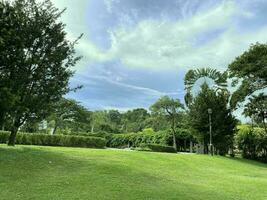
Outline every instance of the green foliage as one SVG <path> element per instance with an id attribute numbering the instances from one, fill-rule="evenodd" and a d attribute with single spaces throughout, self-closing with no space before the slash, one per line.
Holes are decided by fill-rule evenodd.
<path id="1" fill-rule="evenodd" d="M 122 134 L 113 134 L 111 139 L 108 142 L 108 146 L 111 147 L 117 148 L 130 147 L 137 147 L 141 145 L 139 144 L 146 143 L 152 143 L 166 145 L 170 143 L 171 140 L 172 142 L 172 135 L 165 131 L 161 131 L 157 132 L 153 132 L 155 133 L 147 132 L 132 133 Z"/>
<path id="2" fill-rule="evenodd" d="M 173 146 L 177 151 L 177 144 L 175 134 L 176 136 L 176 129 L 178 125 L 179 118 L 181 118 L 182 114 L 183 109 L 184 111 L 184 106 L 180 101 L 179 99 L 173 99 L 167 96 L 163 96 L 154 103 L 150 108 L 151 112 L 152 110 L 152 115 L 162 116 L 163 117 L 167 120 L 168 120 L 170 127 L 172 131 L 173 145 Z"/>
<path id="3" fill-rule="evenodd" d="M 0 1 L 0 28 L 0 93 L 4 87 L 7 92 L 12 95 L 12 101 L 2 100 L 8 109 L 5 115 L 9 117 L 12 123 L 10 129 L 12 134 L 8 143 L 13 146 L 18 128 L 26 121 L 33 119 L 42 119 L 49 113 L 52 103 L 57 102 L 63 95 L 72 90 L 69 86 L 69 78 L 74 74 L 73 67 L 81 57 L 75 57 L 75 51 L 74 47 L 78 40 L 72 42 L 68 41 L 64 30 L 65 26 L 59 19 L 64 11 L 60 11 L 54 7 L 52 3 L 48 0 L 39 3 L 33 0 L 21 0 L 7 1 Z M 10 95 L 6 96 L 10 99 Z"/>
<path id="4" fill-rule="evenodd" d="M 236 137 L 236 142 L 238 146 L 238 147 L 242 152 L 242 156 L 245 158 L 263 161 L 267 163 L 267 135 L 265 134 L 263 129 L 259 128 L 252 128 L 248 126 L 244 125 L 240 126 L 238 126 L 238 131 Z"/>
<path id="5" fill-rule="evenodd" d="M 77 132 L 69 134 L 72 135 L 80 136 L 91 137 L 96 137 L 103 138 L 107 141 L 110 141 L 113 135 L 112 133 L 102 132 L 93 133 L 83 132 Z"/>
<path id="6" fill-rule="evenodd" d="M 6 143 L 8 140 L 10 133 L 7 131 L 0 131 L 0 145 L 2 143 Z"/>
<path id="7" fill-rule="evenodd" d="M 208 110 L 210 107 L 213 111 L 211 116 L 212 124 L 212 132 L 213 144 L 218 151 L 219 154 L 225 154 L 232 145 L 233 143 L 233 138 L 236 121 L 227 105 L 229 96 L 222 91 L 221 92 L 217 92 L 209 88 L 207 84 L 202 85 L 202 89 L 198 95 L 189 107 L 189 121 L 191 128 L 196 130 L 192 132 L 197 134 L 196 136 L 200 141 L 204 143 L 206 149 L 205 152 L 207 152 L 207 146 L 209 142 L 209 119 Z"/>
<path id="8" fill-rule="evenodd" d="M 168 146 L 157 144 L 148 144 L 144 143 L 146 144 L 140 144 L 139 148 L 140 147 L 142 149 L 146 150 L 150 150 L 154 152 L 160 152 L 175 153 L 177 152 L 174 148 L 173 146 Z"/>
<path id="9" fill-rule="evenodd" d="M 216 89 L 219 89 L 224 90 L 224 89 L 227 85 L 227 73 L 222 73 L 216 70 L 217 69 L 205 68 L 200 68 L 202 69 L 190 70 L 186 73 L 186 74 L 184 78 L 185 90 L 186 90 L 185 99 L 186 105 L 188 106 L 192 103 L 193 99 L 192 89 L 197 80 L 201 78 L 206 77 L 211 79 L 215 82 L 216 86 Z"/>
<path id="10" fill-rule="evenodd" d="M 260 95 L 251 95 L 253 96 L 249 98 L 249 102 L 245 105 L 245 108 L 243 113 L 244 115 L 249 117 L 254 121 L 261 125 L 262 124 L 264 128 L 266 135 L 267 133 L 267 129 L 265 121 L 267 117 L 267 95 L 263 93 L 258 94 Z"/>
<path id="11" fill-rule="evenodd" d="M 150 117 L 150 115 L 146 109 L 140 108 L 135 108 L 137 109 L 130 110 L 123 114 L 122 119 L 122 131 L 127 133 L 132 132 L 137 132 L 141 131 L 145 128 L 146 128 L 147 121 Z"/>
<path id="12" fill-rule="evenodd" d="M 106 140 L 104 138 L 96 137 L 75 136 L 65 135 L 57 135 L 39 134 L 19 133 L 16 138 L 16 144 L 31 145 L 52 146 L 57 146 L 78 147 L 99 148 L 104 148 L 106 144 Z M 0 143 L 7 143 L 9 136 L 10 132 L 0 132 Z"/>
<path id="13" fill-rule="evenodd" d="M 70 99 L 62 98 L 52 106 L 52 114 L 46 119 L 49 121 L 53 121 L 54 123 L 53 130 L 53 134 L 56 134 L 57 129 L 62 129 L 69 128 L 71 132 L 88 131 L 89 131 L 89 126 L 91 119 L 91 113 L 77 101 Z"/>
<path id="14" fill-rule="evenodd" d="M 235 85 L 239 82 L 238 79 L 242 81 L 239 87 L 234 93 L 231 99 L 231 107 L 236 108 L 239 102 L 243 102 L 247 96 L 251 95 L 254 92 L 267 86 L 267 44 L 256 43 L 250 47 L 248 51 L 244 52 L 241 56 L 237 57 L 234 62 L 229 65 L 230 77 L 233 78 L 233 85 Z"/>

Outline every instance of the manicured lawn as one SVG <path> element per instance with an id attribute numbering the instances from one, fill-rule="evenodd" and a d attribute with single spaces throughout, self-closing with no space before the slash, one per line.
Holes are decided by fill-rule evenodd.
<path id="1" fill-rule="evenodd" d="M 220 157 L 211 157 L 203 155 L 154 153 L 146 152 L 132 152 L 117 150 L 102 150 L 73 148 L 51 147 L 16 146 L 15 148 L 11 148 L 4 145 L 0 145 L 0 200 L 14 200 L 18 199 L 25 200 L 55 200 L 59 199 L 66 200 L 99 200 L 97 199 L 116 200 L 158 200 L 170 199 L 193 200 L 267 200 L 267 165 L 251 161 L 240 159 L 235 159 Z"/>

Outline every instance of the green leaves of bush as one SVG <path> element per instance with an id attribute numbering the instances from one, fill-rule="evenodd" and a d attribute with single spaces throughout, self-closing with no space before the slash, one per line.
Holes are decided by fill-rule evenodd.
<path id="1" fill-rule="evenodd" d="M 238 147 L 242 152 L 242 156 L 245 158 L 263 161 L 267 163 L 267 135 L 265 134 L 263 129 L 259 128 L 255 128 L 253 129 L 248 126 L 243 125 L 238 127 L 238 132 L 236 136 L 236 142 L 238 146 Z"/>
<path id="2" fill-rule="evenodd" d="M 104 138 L 96 137 L 75 136 L 69 135 L 55 135 L 39 134 L 19 133 L 17 136 L 16 140 L 16 144 L 31 145 L 52 146 L 58 146 L 75 147 L 79 147 L 98 148 L 104 148 L 106 144 L 106 140 Z M 0 132 L 0 143 L 7 143 L 9 136 L 10 132 Z"/>
<path id="3" fill-rule="evenodd" d="M 138 133 L 120 134 L 114 134 L 108 142 L 108 146 L 111 147 L 116 148 L 133 147 L 138 147 L 143 143 L 149 144 L 149 143 L 153 144 L 157 144 L 166 145 L 171 141 L 172 141 L 172 137 L 171 134 L 166 131 L 160 131 L 158 132 L 151 133 L 143 132 Z"/>
<path id="4" fill-rule="evenodd" d="M 163 152 L 172 153 L 176 153 L 176 152 L 175 148 L 171 146 L 167 146 L 158 144 L 140 144 L 140 148 L 143 149 L 147 150 L 148 149 L 149 149 L 154 152 Z"/>

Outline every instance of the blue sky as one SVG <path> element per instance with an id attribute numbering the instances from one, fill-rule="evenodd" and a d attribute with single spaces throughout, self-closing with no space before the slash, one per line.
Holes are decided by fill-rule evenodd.
<path id="1" fill-rule="evenodd" d="M 73 40 L 78 37 L 80 33 L 85 33 L 77 48 L 77 54 L 82 55 L 82 59 L 75 68 L 76 74 L 71 81 L 71 85 L 83 84 L 84 88 L 76 93 L 71 93 L 67 96 L 75 99 L 91 110 L 102 109 L 113 109 L 125 110 L 138 107 L 148 108 L 159 96 L 168 95 L 183 100 L 184 92 L 183 77 L 187 70 L 202 67 L 211 67 L 221 70 L 225 70 L 230 62 L 248 48 L 251 43 L 267 41 L 267 1 L 261 0 L 240 0 L 234 1 L 206 0 L 97 0 L 52 0 L 57 8 L 61 9 L 66 7 L 67 9 L 62 18 L 66 26 L 69 40 Z"/>

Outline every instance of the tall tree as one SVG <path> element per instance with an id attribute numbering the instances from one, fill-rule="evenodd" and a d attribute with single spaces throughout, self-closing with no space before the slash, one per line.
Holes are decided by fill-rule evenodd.
<path id="1" fill-rule="evenodd" d="M 177 151 L 176 134 L 176 129 L 178 125 L 178 123 L 179 117 L 184 108 L 184 106 L 180 101 L 179 99 L 173 99 L 167 96 L 163 96 L 154 103 L 150 108 L 150 109 L 152 112 L 152 114 L 160 115 L 163 116 L 169 121 L 172 132 L 173 142 L 173 146 Z"/>
<path id="2" fill-rule="evenodd" d="M 34 0 L 20 0 L 8 1 L 4 0 L 0 2 L 0 24 L 1 30 L 0 47 L 0 77 L 1 87 L 5 87 L 14 96 L 15 102 L 12 104 L 8 114 L 12 118 L 11 132 L 8 144 L 14 146 L 16 136 L 18 129 L 24 122 L 30 118 L 42 118 L 47 114 L 51 104 L 59 100 L 61 96 L 70 91 L 68 84 L 70 78 L 73 74 L 72 68 L 81 57 L 75 57 L 74 45 L 77 41 L 71 42 L 66 39 L 66 33 L 64 30 L 65 25 L 58 20 L 64 11 L 60 11 L 54 7 L 49 0 L 38 3 Z M 3 30 L 6 34 L 2 35 Z"/>
<path id="3" fill-rule="evenodd" d="M 190 104 L 189 109 L 189 121 L 191 128 L 196 131 L 192 131 L 198 135 L 196 135 L 204 144 L 206 154 L 208 152 L 209 134 L 209 119 L 208 108 L 213 110 L 211 118 L 212 118 L 212 137 L 214 147 L 219 151 L 218 153 L 222 154 L 226 153 L 233 143 L 233 138 L 236 121 L 234 117 L 232 116 L 231 111 L 228 107 L 228 103 L 229 95 L 223 91 L 217 92 L 214 90 L 209 88 L 207 84 L 203 84 L 199 93 L 194 99 L 192 103 Z"/>
<path id="4" fill-rule="evenodd" d="M 236 108 L 239 102 L 243 102 L 247 96 L 251 95 L 256 91 L 267 87 L 267 44 L 256 43 L 250 47 L 248 51 L 244 52 L 241 56 L 237 57 L 229 66 L 228 68 L 230 72 L 230 77 L 233 78 L 233 86 L 237 85 L 237 83 L 241 83 L 237 90 L 233 94 L 231 100 L 231 107 Z"/>

